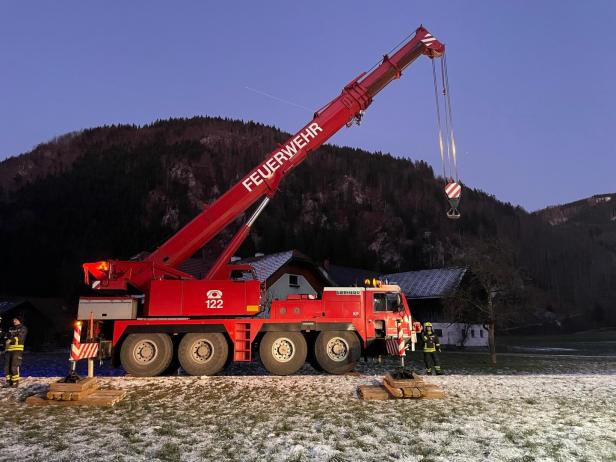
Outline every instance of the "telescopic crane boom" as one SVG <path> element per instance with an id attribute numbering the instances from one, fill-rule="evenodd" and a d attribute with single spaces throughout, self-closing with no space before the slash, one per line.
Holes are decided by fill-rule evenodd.
<path id="1" fill-rule="evenodd" d="M 392 81 L 401 77 L 403 71 L 422 54 L 432 58 L 443 56 L 446 47 L 429 33 L 424 27 L 420 26 L 411 37 L 390 55 L 384 55 L 383 60 L 370 71 L 361 73 L 344 87 L 341 94 L 315 113 L 313 119 L 282 145 L 267 155 L 264 161 L 158 248 L 143 261 L 109 261 L 83 264 L 87 283 L 92 275 L 95 280 L 91 287 L 95 289 L 126 289 L 130 285 L 146 293 L 152 280 L 169 279 L 193 279 L 190 275 L 181 272 L 177 268 L 256 202 L 262 200 L 249 220 L 244 224 L 207 275 L 205 279 L 219 279 L 229 275 L 227 262 L 247 236 L 250 228 L 271 197 L 275 194 L 282 179 L 309 155 L 343 127 L 359 121 L 375 96 Z"/>

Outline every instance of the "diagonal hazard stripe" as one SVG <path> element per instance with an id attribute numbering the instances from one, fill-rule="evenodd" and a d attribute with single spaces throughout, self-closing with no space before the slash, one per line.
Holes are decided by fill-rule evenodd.
<path id="1" fill-rule="evenodd" d="M 461 193 L 461 186 L 458 184 L 454 182 L 447 185 L 446 184 L 445 191 L 446 193 L 449 198 L 456 198 L 460 197 Z"/>

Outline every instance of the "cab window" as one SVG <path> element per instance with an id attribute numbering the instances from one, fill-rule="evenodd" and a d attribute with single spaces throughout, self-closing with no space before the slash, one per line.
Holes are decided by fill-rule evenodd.
<path id="1" fill-rule="evenodd" d="M 374 311 L 376 312 L 380 312 L 387 311 L 387 307 L 386 298 L 384 293 L 375 293 L 373 297 L 373 301 Z"/>
<path id="2" fill-rule="evenodd" d="M 399 293 L 375 293 L 373 296 L 373 304 L 375 312 L 395 312 L 400 310 L 402 305 L 401 297 Z"/>

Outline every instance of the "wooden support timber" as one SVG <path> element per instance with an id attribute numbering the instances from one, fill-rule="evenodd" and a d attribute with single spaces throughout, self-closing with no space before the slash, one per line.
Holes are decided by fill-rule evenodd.
<path id="1" fill-rule="evenodd" d="M 443 399 L 447 395 L 435 384 L 426 383 L 422 377 L 413 372 L 401 371 L 397 371 L 393 373 L 387 373 L 384 377 L 382 385 L 367 386 L 365 385 L 358 388 L 359 397 L 363 400 L 407 399 Z"/>
<path id="2" fill-rule="evenodd" d="M 45 397 L 38 395 L 31 396 L 26 399 L 26 404 L 36 406 L 112 406 L 124 398 L 127 392 L 123 390 L 97 390 L 80 399 L 65 400 L 47 399 Z"/>
<path id="3" fill-rule="evenodd" d="M 358 388 L 359 395 L 362 400 L 386 400 L 391 399 L 391 396 L 383 386 L 377 385 L 375 386 L 363 385 Z"/>
<path id="4" fill-rule="evenodd" d="M 60 381 L 50 384 L 49 391 L 43 394 L 31 396 L 26 399 L 26 404 L 40 406 L 44 405 L 75 406 L 112 406 L 125 397 L 127 391 L 119 390 L 99 389 L 99 385 L 96 378 L 90 377 L 89 378 L 81 379 L 76 382 L 68 382 Z"/>

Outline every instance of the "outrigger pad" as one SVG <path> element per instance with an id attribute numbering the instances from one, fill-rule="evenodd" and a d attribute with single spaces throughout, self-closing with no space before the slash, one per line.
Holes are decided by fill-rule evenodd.
<path id="1" fill-rule="evenodd" d="M 392 370 L 389 374 L 393 379 L 400 380 L 413 380 L 417 378 L 417 375 L 414 370 L 410 370 L 399 368 L 398 369 Z"/>
<path id="2" fill-rule="evenodd" d="M 62 379 L 59 380 L 58 383 L 77 383 L 83 379 L 73 371 L 70 371 L 66 377 Z"/>

